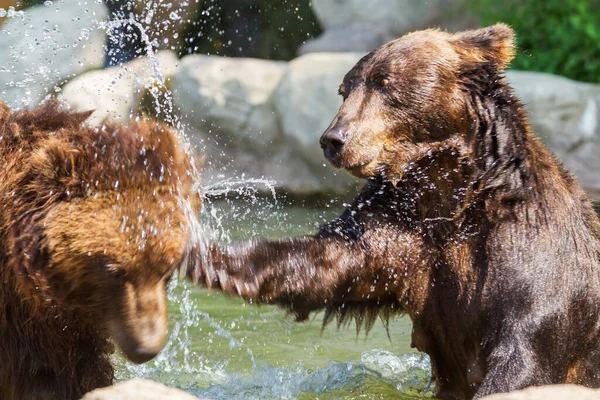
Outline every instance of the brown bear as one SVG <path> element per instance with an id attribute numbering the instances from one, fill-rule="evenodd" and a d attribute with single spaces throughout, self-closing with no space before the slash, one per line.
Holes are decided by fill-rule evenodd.
<path id="1" fill-rule="evenodd" d="M 258 303 L 275 303 L 293 312 L 302 321 L 313 311 L 325 310 L 325 323 L 336 317 L 342 323 L 352 318 L 369 329 L 376 317 L 407 313 L 413 321 L 412 345 L 431 357 L 433 377 L 440 397 L 465 399 L 532 386 L 567 382 L 597 387 L 600 383 L 600 223 L 585 192 L 531 131 L 521 102 L 514 95 L 502 72 L 514 55 L 514 33 L 507 25 L 499 24 L 486 28 L 453 34 L 436 30 L 418 31 L 388 43 L 362 58 L 346 75 L 339 90 L 344 103 L 321 139 L 325 155 L 333 164 L 369 181 L 362 192 L 338 219 L 323 227 L 315 236 L 273 241 L 256 241 L 224 247 L 209 243 L 194 256 L 187 273 L 197 281 Z"/>
<path id="2" fill-rule="evenodd" d="M 112 338 L 132 362 L 142 363 L 154 357 L 163 346 L 167 330 L 166 284 L 173 271 L 180 266 L 189 247 L 191 221 L 200 206 L 200 199 L 193 189 L 192 161 L 169 129 L 160 124 L 144 121 L 124 126 L 111 124 L 95 129 L 82 124 L 91 113 L 75 113 L 62 110 L 54 101 L 34 111 L 12 112 L 0 102 L 0 159 L 3 166 L 0 190 L 0 398 L 4 400 L 78 399 L 90 390 L 111 384 L 113 377 L 110 356 L 114 348 L 108 339 Z"/>

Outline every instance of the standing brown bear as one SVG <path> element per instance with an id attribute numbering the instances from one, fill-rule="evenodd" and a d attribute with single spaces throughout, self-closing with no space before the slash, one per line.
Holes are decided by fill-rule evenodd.
<path id="1" fill-rule="evenodd" d="M 191 218 L 199 208 L 199 196 L 192 191 L 191 162 L 171 131 L 161 125 L 149 122 L 134 123 L 128 126 L 109 125 L 97 130 L 81 125 L 91 113 L 73 113 L 61 110 L 54 102 L 36 110 L 12 113 L 0 102 L 0 158 L 3 170 L 0 182 L 0 399 L 5 400 L 60 400 L 79 399 L 85 392 L 113 383 L 113 369 L 109 359 L 114 347 L 107 339 L 112 338 L 132 362 L 145 362 L 155 356 L 163 346 L 167 330 L 166 284 L 171 274 L 181 263 L 188 244 Z"/>
<path id="2" fill-rule="evenodd" d="M 211 260 L 194 257 L 198 262 L 188 268 L 189 275 L 207 285 L 244 297 L 253 302 L 278 304 L 305 320 L 310 312 L 325 309 L 325 323 L 335 316 L 343 322 L 352 317 L 369 328 L 377 316 L 407 313 L 413 321 L 412 346 L 431 355 L 434 382 L 441 397 L 463 399 L 510 391 L 528 386 L 567 382 L 597 387 L 600 383 L 600 224 L 584 191 L 530 130 L 523 107 L 501 73 L 513 57 L 513 30 L 501 24 L 487 28 L 454 34 L 433 30 L 412 33 L 386 44 L 362 58 L 345 77 L 339 91 L 345 102 L 320 140 L 326 157 L 335 165 L 370 181 L 352 205 L 337 219 L 314 236 L 274 241 L 253 242 L 225 247 L 210 244 L 205 251 Z"/>

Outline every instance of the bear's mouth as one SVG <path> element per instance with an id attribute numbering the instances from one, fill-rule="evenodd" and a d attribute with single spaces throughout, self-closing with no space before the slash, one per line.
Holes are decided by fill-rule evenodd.
<path id="1" fill-rule="evenodd" d="M 336 168 L 340 168 L 342 167 L 341 162 L 341 155 L 339 154 L 335 154 L 329 149 L 324 147 L 323 151 L 325 158 Z"/>
<path id="2" fill-rule="evenodd" d="M 152 359 L 159 353 L 163 346 L 164 340 L 147 341 L 129 332 L 126 326 L 120 320 L 110 320 L 108 326 L 109 332 L 111 336 L 128 360 L 138 364 L 144 363 Z"/>
<path id="3" fill-rule="evenodd" d="M 363 148 L 358 152 L 351 151 L 351 149 L 347 148 L 340 154 L 336 156 L 332 162 L 331 158 L 330 161 L 335 168 L 342 168 L 352 175 L 359 178 L 369 178 L 377 175 L 381 169 L 381 162 L 380 157 L 382 149 L 374 146 L 370 148 Z"/>
<path id="4" fill-rule="evenodd" d="M 117 300 L 111 303 L 112 307 L 108 311 L 108 323 L 107 327 L 110 335 L 129 360 L 135 363 L 143 363 L 155 357 L 163 347 L 167 336 L 167 318 L 165 281 L 161 280 L 158 284 L 149 287 L 145 287 L 127 282 Z"/>
<path id="5" fill-rule="evenodd" d="M 348 173 L 355 177 L 364 179 L 373 177 L 379 174 L 382 169 L 378 160 L 376 156 L 364 162 L 357 164 L 346 166 L 344 168 Z"/>

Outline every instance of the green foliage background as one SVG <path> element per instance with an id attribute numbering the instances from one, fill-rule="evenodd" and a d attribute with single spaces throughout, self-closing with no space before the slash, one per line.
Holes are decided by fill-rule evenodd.
<path id="1" fill-rule="evenodd" d="M 516 30 L 519 52 L 512 64 L 512 69 L 547 72 L 566 76 L 573 79 L 591 82 L 600 82 L 600 0 L 470 0 L 472 11 L 480 17 L 482 25 L 488 25 L 498 22 L 506 22 Z"/>

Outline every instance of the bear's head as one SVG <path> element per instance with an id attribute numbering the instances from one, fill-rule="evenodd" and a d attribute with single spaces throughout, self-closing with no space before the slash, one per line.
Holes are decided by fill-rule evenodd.
<path id="1" fill-rule="evenodd" d="M 139 363 L 147 361 L 156 355 L 164 344 L 167 331 L 166 286 L 171 275 L 183 261 L 187 251 L 191 228 L 200 208 L 200 198 L 193 188 L 194 180 L 192 161 L 171 130 L 161 124 L 143 121 L 126 126 L 111 125 L 96 129 L 87 128 L 79 124 L 65 125 L 50 134 L 43 135 L 32 145 L 31 154 L 15 183 L 14 203 L 15 213 L 11 227 L 10 253 L 22 290 L 28 298 L 39 298 L 37 307 L 44 307 L 42 303 L 51 304 L 58 313 L 76 315 L 111 336 L 129 359 Z M 56 114 L 55 119 L 74 117 L 57 109 L 46 107 L 45 114 Z"/>
<path id="2" fill-rule="evenodd" d="M 511 28 L 501 23 L 490 27 L 453 34 L 437 30 L 429 30 L 414 32 L 384 45 L 362 58 L 346 75 L 339 89 L 344 102 L 320 141 L 325 155 L 334 166 L 345 169 L 356 177 L 367 178 L 383 175 L 394 181 L 400 180 L 406 167 L 429 152 L 436 146 L 465 134 L 473 124 L 473 118 L 469 110 L 472 102 L 473 86 L 482 83 L 489 86 L 499 79 L 499 74 L 508 64 L 514 56 L 514 34 Z"/>

